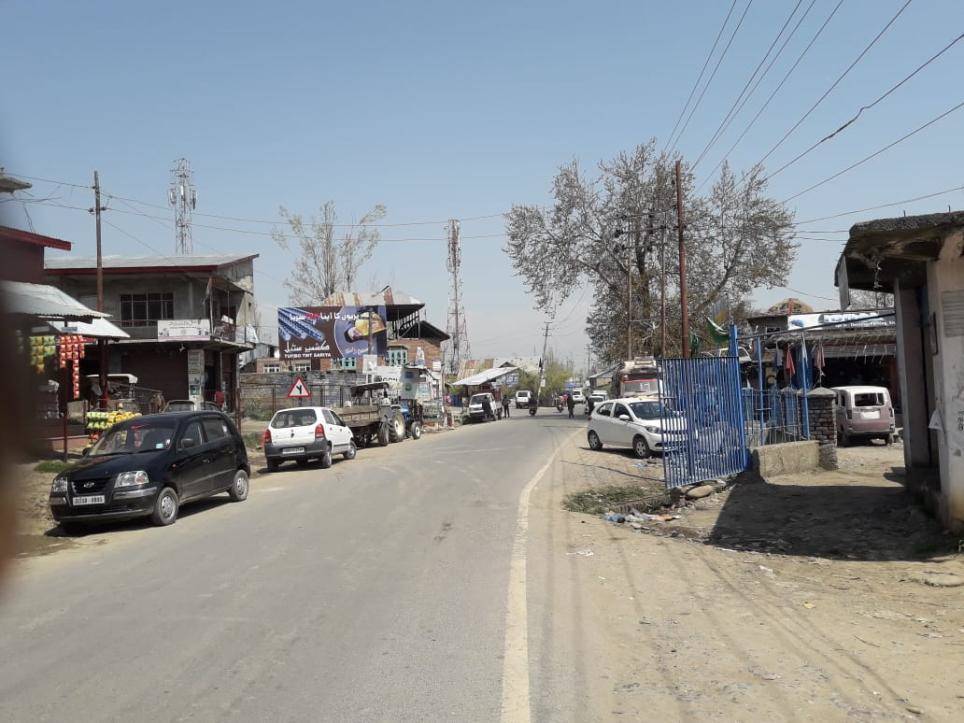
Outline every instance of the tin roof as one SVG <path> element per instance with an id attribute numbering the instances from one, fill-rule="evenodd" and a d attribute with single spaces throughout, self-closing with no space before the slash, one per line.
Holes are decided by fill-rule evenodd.
<path id="1" fill-rule="evenodd" d="M 475 386 L 490 382 L 501 377 L 517 371 L 517 367 L 498 367 L 485 370 L 464 378 L 451 383 L 451 386 Z"/>
<path id="2" fill-rule="evenodd" d="M 20 314 L 51 320 L 83 320 L 88 321 L 98 318 L 106 318 L 110 315 L 89 308 L 55 287 L 48 285 L 9 281 L 0 281 L 0 290 L 3 294 L 7 313 Z"/>
<path id="3" fill-rule="evenodd" d="M 321 302 L 320 306 L 377 306 L 384 305 L 390 307 L 412 307 L 412 311 L 423 308 L 425 303 L 404 292 L 394 290 L 390 288 L 380 292 L 337 292 L 327 297 Z"/>
<path id="4" fill-rule="evenodd" d="M 257 258 L 260 254 L 242 253 L 240 254 L 199 255 L 146 256 L 130 257 L 111 255 L 102 257 L 102 264 L 105 271 L 113 273 L 158 273 L 191 271 L 198 272 L 209 272 Z M 46 259 L 45 268 L 48 273 L 56 275 L 87 274 L 96 273 L 96 257 L 57 256 Z"/>
<path id="5" fill-rule="evenodd" d="M 55 238 L 6 226 L 0 226 L 0 239 L 17 241 L 30 244 L 67 251 L 71 251 L 72 245 L 70 242 Z"/>

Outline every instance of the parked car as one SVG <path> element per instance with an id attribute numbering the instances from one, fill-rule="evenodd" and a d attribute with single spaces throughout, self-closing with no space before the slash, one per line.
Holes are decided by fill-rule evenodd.
<path id="1" fill-rule="evenodd" d="M 199 404 L 192 400 L 172 400 L 167 403 L 164 409 L 164 413 L 171 412 L 200 411 L 215 411 L 220 412 L 222 409 L 212 402 L 202 402 Z"/>
<path id="2" fill-rule="evenodd" d="M 598 404 L 602 402 L 607 401 L 609 397 L 608 393 L 604 390 L 594 390 L 589 394 L 588 399 L 594 403 L 592 404 Z"/>
<path id="3" fill-rule="evenodd" d="M 226 491 L 235 502 L 248 497 L 250 470 L 243 440 L 228 416 L 213 412 L 156 413 L 133 418 L 109 428 L 92 447 L 85 451 L 83 460 L 75 467 L 60 474 L 53 480 L 49 499 L 52 515 L 66 532 L 78 531 L 84 523 L 149 516 L 156 525 L 170 525 L 176 520 L 182 504 Z"/>
<path id="4" fill-rule="evenodd" d="M 501 406 L 496 401 L 492 393 L 477 393 L 470 398 L 468 408 L 468 416 L 471 421 L 487 421 L 494 420 L 501 417 Z M 487 410 L 486 406 L 486 400 L 490 406 Z"/>
<path id="5" fill-rule="evenodd" d="M 639 458 L 648 457 L 686 439 L 685 420 L 674 413 L 664 422 L 662 418 L 662 403 L 657 399 L 635 398 L 623 398 L 600 403 L 590 416 L 587 435 L 589 445 L 592 450 L 601 450 L 605 446 L 632 449 Z"/>
<path id="6" fill-rule="evenodd" d="M 576 388 L 570 392 L 573 400 L 577 404 L 581 404 L 585 402 L 585 396 L 582 389 Z"/>
<path id="7" fill-rule="evenodd" d="M 319 459 L 322 469 L 332 466 L 333 454 L 341 453 L 347 461 L 355 458 L 357 449 L 351 429 L 333 410 L 323 407 L 299 407 L 279 410 L 272 418 L 263 434 L 263 443 L 268 469 L 274 472 L 284 461 L 293 460 L 300 466 L 305 466 L 312 459 Z"/>
<path id="8" fill-rule="evenodd" d="M 870 386 L 844 386 L 832 388 L 837 395 L 836 421 L 839 443 L 844 447 L 857 440 L 866 441 L 876 438 L 883 440 L 887 445 L 892 443 L 896 430 L 894 410 L 888 389 L 884 387 Z"/>
<path id="9" fill-rule="evenodd" d="M 531 390 L 518 390 L 515 395 L 515 406 L 517 409 L 528 408 L 530 404 L 533 400 L 533 396 Z"/>

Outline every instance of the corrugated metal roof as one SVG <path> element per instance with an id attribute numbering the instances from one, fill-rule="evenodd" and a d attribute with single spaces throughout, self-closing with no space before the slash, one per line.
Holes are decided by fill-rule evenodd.
<path id="1" fill-rule="evenodd" d="M 168 268 L 175 270 L 197 268 L 221 267 L 256 258 L 259 254 L 241 253 L 239 254 L 198 255 L 146 256 L 133 257 L 110 255 L 103 257 L 102 261 L 104 269 L 123 269 Z M 96 257 L 53 256 L 46 259 L 45 268 L 50 271 L 65 270 L 83 270 L 96 269 Z"/>
<path id="2" fill-rule="evenodd" d="M 383 292 L 338 292 L 327 297 L 321 302 L 320 306 L 376 306 L 380 305 L 391 306 L 424 307 L 424 302 L 402 291 L 389 289 Z"/>
<path id="3" fill-rule="evenodd" d="M 90 320 L 97 318 L 109 318 L 108 314 L 96 311 L 85 306 L 54 286 L 11 281 L 1 281 L 0 288 L 4 296 L 7 313 L 30 315 L 45 319 Z"/>
<path id="4" fill-rule="evenodd" d="M 48 322 L 59 334 L 77 334 L 92 338 L 117 339 L 129 339 L 130 335 L 106 319 L 102 318 L 95 318 L 90 323 L 81 321 L 59 321 L 55 320 Z"/>
<path id="5" fill-rule="evenodd" d="M 479 372 L 463 379 L 453 382 L 450 386 L 475 386 L 489 382 L 501 377 L 517 371 L 517 367 L 498 367 Z"/>

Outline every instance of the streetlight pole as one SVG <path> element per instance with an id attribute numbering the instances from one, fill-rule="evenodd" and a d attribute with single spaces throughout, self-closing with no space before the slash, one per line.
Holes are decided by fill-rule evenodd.
<path id="1" fill-rule="evenodd" d="M 684 231 L 683 208 L 681 178 L 681 163 L 678 159 L 675 164 L 675 179 L 677 203 L 677 221 L 679 252 L 679 260 L 681 316 L 682 358 L 688 358 L 690 354 L 689 341 L 689 322 L 686 271 L 686 253 L 684 239 Z"/>

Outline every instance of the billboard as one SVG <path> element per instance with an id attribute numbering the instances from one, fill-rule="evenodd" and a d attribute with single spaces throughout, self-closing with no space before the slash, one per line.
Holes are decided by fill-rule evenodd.
<path id="1" fill-rule="evenodd" d="M 362 357 L 369 352 L 369 340 L 371 340 L 371 354 L 385 355 L 387 348 L 387 334 L 386 309 L 383 305 L 367 307 L 350 306 L 336 307 L 282 307 L 278 309 L 279 350 L 282 359 L 303 360 L 357 358 L 360 366 Z"/>

